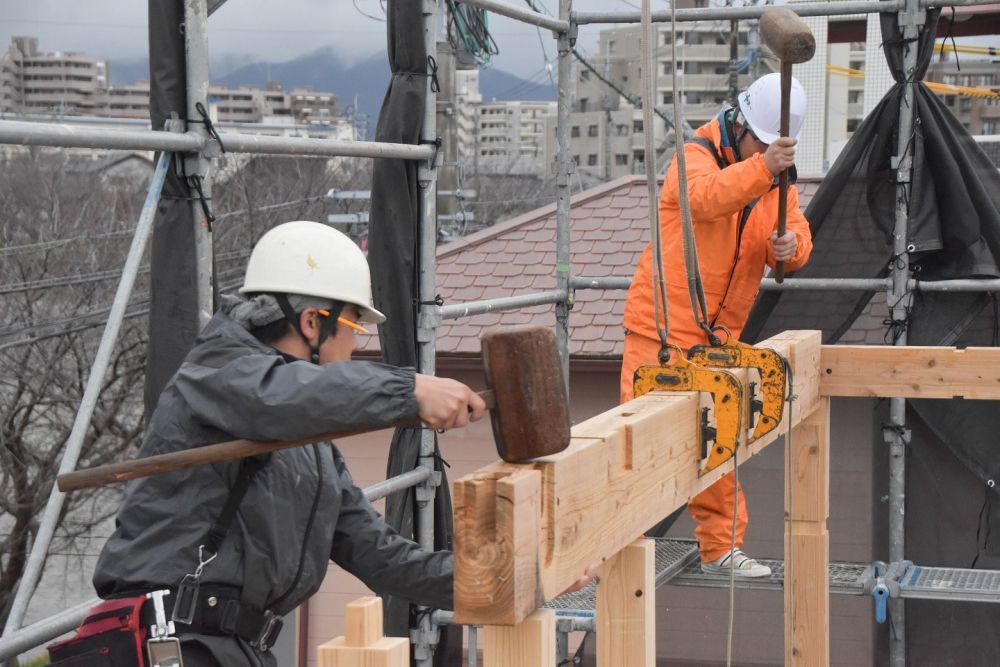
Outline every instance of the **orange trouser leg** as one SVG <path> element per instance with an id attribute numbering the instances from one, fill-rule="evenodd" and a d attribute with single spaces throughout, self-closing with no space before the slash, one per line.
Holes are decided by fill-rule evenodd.
<path id="1" fill-rule="evenodd" d="M 735 476 L 730 472 L 713 485 L 690 500 L 688 506 L 689 511 L 698 525 L 695 531 L 702 559 L 706 561 L 715 560 L 731 549 L 732 542 L 734 489 L 738 494 L 738 512 L 735 543 L 737 547 L 742 547 L 748 522 L 746 503 L 742 488 L 735 489 Z M 658 364 L 659 341 L 632 333 L 625 336 L 622 369 L 620 379 L 620 398 L 623 403 L 633 398 L 633 376 L 638 366 Z"/>

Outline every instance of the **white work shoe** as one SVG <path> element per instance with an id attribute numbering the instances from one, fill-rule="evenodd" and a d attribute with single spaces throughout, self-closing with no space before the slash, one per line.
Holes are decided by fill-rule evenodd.
<path id="1" fill-rule="evenodd" d="M 765 577 L 771 575 L 771 569 L 767 566 L 761 564 L 738 549 L 735 549 L 712 562 L 702 562 L 701 568 L 704 573 L 716 575 L 729 575 L 732 568 L 736 577 L 754 578 Z"/>

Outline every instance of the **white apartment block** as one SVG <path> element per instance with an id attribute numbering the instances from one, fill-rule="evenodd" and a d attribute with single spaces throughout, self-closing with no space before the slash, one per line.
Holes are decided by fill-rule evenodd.
<path id="1" fill-rule="evenodd" d="M 43 53 L 38 50 L 37 38 L 15 37 L 7 51 L 0 55 L 0 112 L 22 115 L 95 116 L 129 119 L 149 119 L 149 82 L 121 86 L 109 86 L 108 62 L 73 53 Z M 264 89 L 253 86 L 242 86 L 236 89 L 215 85 L 209 86 L 209 106 L 218 121 L 224 123 L 263 123 L 267 118 L 282 125 L 290 124 L 320 126 L 341 124 L 342 119 L 335 94 L 302 88 L 284 91 L 278 83 L 272 82 Z"/>
<path id="2" fill-rule="evenodd" d="M 557 102 L 539 101 L 505 101 L 501 102 L 484 102 L 479 105 L 477 117 L 476 156 L 480 169 L 485 172 L 543 175 L 547 170 L 543 161 L 546 117 L 554 117 Z"/>

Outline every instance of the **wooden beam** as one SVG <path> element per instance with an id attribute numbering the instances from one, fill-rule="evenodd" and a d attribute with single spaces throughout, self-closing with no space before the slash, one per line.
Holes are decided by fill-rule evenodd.
<path id="1" fill-rule="evenodd" d="M 574 427 L 571 444 L 565 451 L 524 464 L 497 463 L 455 482 L 455 611 L 458 622 L 482 624 L 518 624 L 544 601 L 555 597 L 578 578 L 589 564 L 602 563 L 733 467 L 732 461 L 699 478 L 699 396 L 694 393 L 662 393 L 656 392 L 619 406 Z M 787 357 L 793 369 L 797 398 L 790 413 L 792 424 L 802 421 L 818 404 L 819 332 L 788 332 L 762 343 Z M 739 453 L 741 463 L 779 437 L 786 429 L 785 424 Z M 528 469 L 539 474 L 540 496 L 533 495 L 534 482 L 519 481 L 515 476 Z M 534 533 L 530 541 L 521 530 L 521 521 Z M 515 493 L 513 487 L 525 484 L 524 492 Z"/>
<path id="2" fill-rule="evenodd" d="M 790 462 L 785 478 L 785 665 L 808 667 L 829 665 L 830 657 L 829 628 L 829 587 L 827 575 L 829 560 L 829 534 L 827 528 L 829 501 L 829 399 L 822 399 L 820 406 L 793 431 Z"/>
<path id="3" fill-rule="evenodd" d="M 640 539 L 614 555 L 601 566 L 598 573 L 596 623 L 597 667 L 655 667 L 655 546 L 652 540 Z"/>
<path id="4" fill-rule="evenodd" d="M 538 610 L 529 615 L 525 620 L 514 626 L 504 626 L 488 625 L 483 627 L 483 667 L 556 667 L 556 653 L 555 644 L 556 618 L 554 610 Z"/>
<path id="5" fill-rule="evenodd" d="M 991 348 L 909 347 L 835 345 L 823 345 L 821 357 L 821 393 L 826 396 L 930 398 L 937 399 L 963 398 L 994 400 L 1000 399 L 1000 348 Z"/>
<path id="6" fill-rule="evenodd" d="M 409 663 L 409 639 L 399 637 L 384 637 L 382 633 L 382 598 L 367 596 L 347 604 L 345 612 L 345 624 L 346 636 L 340 636 L 319 646 L 317 652 L 317 662 L 319 667 L 407 667 Z"/>

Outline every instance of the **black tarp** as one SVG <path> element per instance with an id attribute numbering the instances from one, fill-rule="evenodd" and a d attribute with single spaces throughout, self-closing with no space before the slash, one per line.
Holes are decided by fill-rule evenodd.
<path id="1" fill-rule="evenodd" d="M 908 239 L 914 276 L 922 281 L 1000 276 L 1000 173 L 955 117 L 921 81 L 932 55 L 938 12 L 931 11 L 919 41 L 901 41 L 895 13 L 881 15 L 883 48 L 896 84 L 858 128 L 805 210 L 815 239 L 812 259 L 794 278 L 885 278 L 894 262 L 892 238 L 897 197 L 896 172 L 890 159 L 896 152 L 899 110 L 905 86 L 913 87 L 915 123 L 907 145 L 913 156 L 912 186 L 908 204 Z M 1000 463 L 1000 402 L 955 399 L 950 401 L 908 400 L 907 412 L 914 434 L 907 452 L 907 557 L 925 565 L 968 567 L 978 553 L 977 567 L 1000 567 L 1000 524 L 989 506 L 995 504 Z M 1000 618 L 997 606 L 924 602 L 907 606 L 907 634 L 912 664 L 975 664 L 996 648 L 995 631 Z M 917 292 L 905 321 L 891 322 L 885 302 L 875 306 L 886 332 L 885 343 L 894 343 L 894 333 L 906 330 L 908 345 L 998 345 L 996 298 L 991 294 Z M 825 343 L 835 343 L 865 316 L 873 293 L 792 291 L 763 293 L 751 313 L 743 338 L 753 343 L 786 329 L 821 329 Z M 902 66 L 904 49 L 918 47 L 918 66 L 907 81 Z M 876 558 L 886 558 L 885 516 L 876 526 Z M 939 651 L 925 661 L 930 640 L 948 648 L 946 662 Z M 974 629 L 957 642 L 947 639 L 949 628 Z M 888 459 L 879 435 L 874 439 L 876 460 Z"/>
<path id="2" fill-rule="evenodd" d="M 194 222 L 188 198 L 190 194 L 186 183 L 173 166 L 168 172 L 154 220 L 150 257 L 150 313 L 144 399 L 146 415 L 150 414 L 163 388 L 176 371 L 193 344 L 199 329 L 197 302 Z M 167 119 L 186 117 L 186 64 L 183 28 L 184 8 L 183 0 L 149 0 L 150 117 L 152 130 L 163 130 Z"/>
<path id="3" fill-rule="evenodd" d="M 418 358 L 416 327 L 419 295 L 420 231 L 417 162 L 394 159 L 376 159 L 373 170 L 368 251 L 373 274 L 373 294 L 376 307 L 387 315 L 387 321 L 378 328 L 383 358 L 389 364 L 417 367 Z M 387 7 L 387 29 L 388 53 L 392 77 L 382 105 L 376 131 L 376 141 L 419 144 L 424 115 L 428 62 L 422 26 L 421 3 L 390 0 Z M 387 468 L 387 478 L 416 468 L 422 431 L 403 427 L 394 433 Z M 448 484 L 438 457 L 437 469 L 443 474 L 435 499 L 435 549 L 452 549 L 451 499 Z M 416 507 L 413 489 L 388 496 L 385 515 L 388 522 L 402 534 L 413 537 Z M 391 636 L 408 636 L 410 601 L 385 595 L 385 633 Z M 461 633 L 442 632 L 442 647 L 435 656 L 439 664 L 453 649 L 457 637 L 457 650 L 461 652 Z"/>

